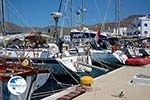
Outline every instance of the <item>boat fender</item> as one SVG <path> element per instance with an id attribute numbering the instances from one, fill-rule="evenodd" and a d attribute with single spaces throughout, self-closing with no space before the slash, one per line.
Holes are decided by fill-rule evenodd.
<path id="1" fill-rule="evenodd" d="M 91 86 L 93 82 L 93 77 L 89 76 L 84 76 L 80 78 L 80 84 L 86 86 Z"/>
<path id="2" fill-rule="evenodd" d="M 86 72 L 91 72 L 92 70 L 92 68 L 84 66 L 80 66 L 80 68 Z"/>

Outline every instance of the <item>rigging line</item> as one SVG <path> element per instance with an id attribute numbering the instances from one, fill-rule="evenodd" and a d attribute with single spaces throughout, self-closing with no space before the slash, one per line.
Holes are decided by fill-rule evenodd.
<path id="1" fill-rule="evenodd" d="M 6 22 L 9 22 L 10 18 L 10 13 L 7 6 L 5 6 L 5 16 Z M 6 24 L 6 34 L 9 30 L 9 26 L 10 25 Z M 7 5 L 7 2 L 5 2 L 5 5 Z"/>
<path id="2" fill-rule="evenodd" d="M 64 3 L 64 16 L 62 22 L 60 33 L 59 37 L 61 38 L 63 33 L 64 20 L 64 19 L 68 18 L 66 17 L 66 13 L 68 6 L 68 1 L 70 0 L 66 0 L 66 3 Z"/>
<path id="3" fill-rule="evenodd" d="M 106 65 L 110 63 L 102 61 L 97 61 L 97 60 L 93 58 L 93 60 L 97 63 L 101 65 L 101 67 L 108 69 L 110 72 L 110 70 L 114 70 L 114 69 L 108 66 L 109 65 Z"/>
<path id="4" fill-rule="evenodd" d="M 69 84 L 63 83 L 57 80 L 55 76 L 54 76 L 52 71 L 48 68 L 49 73 L 51 73 L 51 76 L 57 83 L 59 85 L 63 88 L 65 88 L 68 86 L 73 86 L 73 84 Z M 65 87 L 65 86 L 66 86 L 66 87 Z"/>
<path id="5" fill-rule="evenodd" d="M 58 62 L 63 69 L 70 75 L 75 82 L 79 83 L 79 82 L 67 69 L 63 64 L 58 61 Z M 72 71 L 73 73 L 79 77 L 80 77 L 78 74 Z"/>
<path id="6" fill-rule="evenodd" d="M 97 0 L 94 0 L 94 1 L 96 8 L 98 16 L 99 17 L 101 17 L 100 10 L 98 9 L 98 5 Z"/>
<path id="7" fill-rule="evenodd" d="M 110 6 L 111 0 L 109 0 L 107 4 L 106 12 L 104 16 L 104 20 L 102 24 L 101 30 L 103 30 L 105 26 L 106 25 L 104 25 L 107 17 L 109 8 Z"/>
<path id="8" fill-rule="evenodd" d="M 49 94 L 51 93 L 47 94 L 43 94 L 30 97 L 33 99 L 37 98 L 38 98 L 51 96 L 52 94 L 53 93 Z M 59 92 L 59 91 L 58 90 L 58 92 Z M 38 99 L 36 99 L 36 100 L 37 100 Z"/>
<path id="9" fill-rule="evenodd" d="M 27 26 L 29 26 L 31 30 L 34 32 L 36 31 L 31 27 L 31 25 L 27 22 L 27 20 L 26 21 L 22 14 L 15 7 L 10 1 L 7 1 L 8 3 L 11 6 L 11 8 L 8 6 L 8 9 L 13 12 L 18 18 L 21 18 Z M 11 9 L 11 8 L 13 8 Z M 14 11 L 13 10 L 14 10 Z"/>
<path id="10" fill-rule="evenodd" d="M 66 13 L 68 9 L 66 9 L 70 7 L 68 7 L 69 3 L 69 0 L 66 0 L 66 2 L 64 6 L 64 13 L 65 17 L 64 18 L 68 26 L 69 24 L 69 22 L 68 17 Z"/>
<path id="11" fill-rule="evenodd" d="M 69 20 L 67 16 L 66 15 L 65 19 L 68 26 L 70 24 L 69 21 Z"/>
<path id="12" fill-rule="evenodd" d="M 72 86 L 74 84 L 69 84 L 63 83 L 57 80 L 55 76 L 53 74 L 49 68 L 49 72 L 50 72 L 52 77 L 57 83 L 59 85 L 63 88 L 63 87 L 68 86 Z"/>

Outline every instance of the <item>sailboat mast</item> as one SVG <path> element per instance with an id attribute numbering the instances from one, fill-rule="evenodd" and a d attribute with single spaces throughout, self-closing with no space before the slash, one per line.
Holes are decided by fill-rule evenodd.
<path id="1" fill-rule="evenodd" d="M 120 35 L 120 30 L 119 32 L 120 24 L 120 0 L 115 0 L 115 14 L 116 28 L 117 34 Z"/>
<path id="2" fill-rule="evenodd" d="M 84 24 L 84 0 L 82 0 L 82 11 L 81 9 L 82 15 L 82 20 L 81 18 L 82 22 L 82 28 Z"/>
<path id="3" fill-rule="evenodd" d="M 70 1 L 70 5 L 71 15 L 70 13 L 71 17 L 71 19 L 70 17 L 71 21 L 71 30 L 73 26 L 73 0 Z"/>
<path id="4" fill-rule="evenodd" d="M 2 20 L 1 18 L 2 22 L 2 35 L 5 35 L 6 28 L 5 27 L 5 0 L 1 0 L 1 14 Z"/>

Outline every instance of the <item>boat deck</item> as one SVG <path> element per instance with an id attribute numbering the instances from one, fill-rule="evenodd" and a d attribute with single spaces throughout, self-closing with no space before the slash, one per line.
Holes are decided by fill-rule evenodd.
<path id="1" fill-rule="evenodd" d="M 87 92 L 75 98 L 74 100 L 150 100 L 150 94 L 149 96 L 150 90 L 150 84 L 142 85 L 143 84 L 138 84 L 134 83 L 132 84 L 129 82 L 133 79 L 133 75 L 134 76 L 139 73 L 139 74 L 150 75 L 150 65 L 146 65 L 145 67 L 135 67 L 125 66 L 121 68 L 104 75 L 99 77 L 95 79 L 93 84 L 92 87 L 87 90 Z"/>

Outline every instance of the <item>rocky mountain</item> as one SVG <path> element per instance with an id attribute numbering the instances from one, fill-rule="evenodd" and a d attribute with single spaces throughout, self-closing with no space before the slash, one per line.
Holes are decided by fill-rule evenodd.
<path id="1" fill-rule="evenodd" d="M 9 32 L 7 33 L 12 32 L 29 32 L 34 30 L 35 31 L 45 31 L 45 28 L 37 27 L 26 27 L 17 25 L 10 22 L 6 22 L 5 25 L 6 28 L 6 32 Z M 0 23 L 0 31 L 1 33 L 1 28 L 2 26 Z"/>

